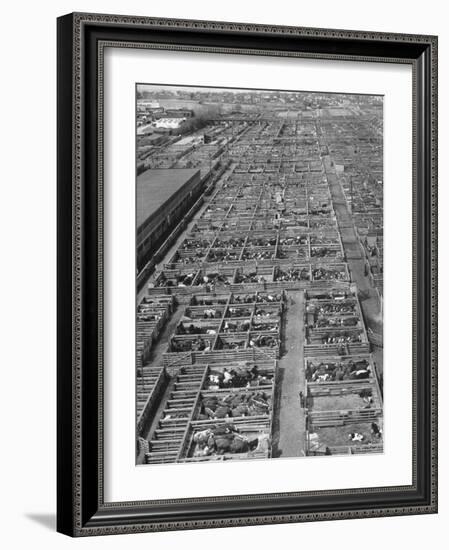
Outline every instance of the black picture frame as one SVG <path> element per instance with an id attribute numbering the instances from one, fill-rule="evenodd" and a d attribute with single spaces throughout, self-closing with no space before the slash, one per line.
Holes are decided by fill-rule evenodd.
<path id="1" fill-rule="evenodd" d="M 60 17 L 57 22 L 58 140 L 58 222 L 58 279 L 57 288 L 58 310 L 58 394 L 57 531 L 72 536 L 80 536 L 277 523 L 429 513 L 437 513 L 437 146 L 437 37 L 432 36 L 181 20 L 77 13 Z M 113 43 L 122 47 L 160 45 L 169 49 L 214 51 L 225 49 L 227 54 L 250 53 L 254 55 L 293 55 L 302 57 L 410 64 L 413 69 L 413 212 L 414 252 L 413 311 L 414 315 L 413 376 L 413 483 L 409 486 L 347 490 L 158 501 L 105 503 L 103 497 L 102 448 L 102 339 L 103 283 L 102 260 L 102 150 L 101 146 L 102 56 L 104 45 Z"/>

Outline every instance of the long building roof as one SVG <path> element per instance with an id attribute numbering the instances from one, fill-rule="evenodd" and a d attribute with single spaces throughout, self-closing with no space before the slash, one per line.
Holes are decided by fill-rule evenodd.
<path id="1" fill-rule="evenodd" d="M 144 172 L 137 177 L 137 189 L 136 220 L 138 228 L 144 222 L 175 194 L 185 184 L 200 170 L 197 169 L 151 169 Z"/>

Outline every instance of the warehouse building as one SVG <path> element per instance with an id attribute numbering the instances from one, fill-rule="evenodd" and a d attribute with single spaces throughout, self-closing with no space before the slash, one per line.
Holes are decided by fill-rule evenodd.
<path id="1" fill-rule="evenodd" d="M 145 171 L 137 177 L 137 203 L 136 207 L 137 227 L 137 268 L 139 272 L 151 256 L 169 233 L 176 225 L 190 208 L 199 194 L 201 189 L 200 171 L 193 169 L 154 169 Z"/>

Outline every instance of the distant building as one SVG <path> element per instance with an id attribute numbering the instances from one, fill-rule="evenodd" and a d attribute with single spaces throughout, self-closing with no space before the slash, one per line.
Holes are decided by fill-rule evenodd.
<path id="1" fill-rule="evenodd" d="M 139 136 L 138 145 L 141 146 L 156 146 L 162 144 L 168 139 L 164 136 L 159 134 L 148 134 L 144 133 L 143 135 L 139 135 L 139 132 L 137 132 L 138 138 Z"/>
<path id="2" fill-rule="evenodd" d="M 154 128 L 159 129 L 164 129 L 168 130 L 179 129 L 185 121 L 187 119 L 183 118 L 160 118 L 160 119 L 154 122 Z"/>
<path id="3" fill-rule="evenodd" d="M 140 136 L 151 134 L 153 133 L 154 129 L 153 125 L 150 123 L 138 127 L 137 130 L 137 135 Z"/>
<path id="4" fill-rule="evenodd" d="M 163 115 L 162 116 L 166 118 L 185 118 L 185 119 L 193 117 L 194 114 L 192 110 L 188 109 L 183 109 L 181 108 L 177 109 L 171 108 L 173 109 L 166 109 Z"/>
<path id="5" fill-rule="evenodd" d="M 201 191 L 201 184 L 200 171 L 195 169 L 152 169 L 144 172 L 137 177 L 136 223 L 137 227 L 137 269 L 141 270 L 164 240 L 194 203 Z"/>
<path id="6" fill-rule="evenodd" d="M 145 112 L 150 109 L 156 109 L 160 107 L 160 104 L 156 101 L 152 101 L 143 99 L 139 99 L 137 102 L 137 112 Z"/>

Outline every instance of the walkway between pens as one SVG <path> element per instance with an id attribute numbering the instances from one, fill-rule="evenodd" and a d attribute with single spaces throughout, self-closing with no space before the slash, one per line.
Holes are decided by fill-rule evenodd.
<path id="1" fill-rule="evenodd" d="M 372 297 L 363 301 L 362 305 L 367 323 L 375 325 L 379 322 L 380 316 L 380 306 L 379 302 L 373 293 L 373 287 L 369 278 L 365 274 L 365 263 L 364 256 L 361 245 L 355 231 L 352 215 L 347 201 L 340 183 L 334 169 L 328 156 L 323 156 L 323 161 L 340 232 L 343 246 L 353 281 L 357 284 L 359 292 L 365 293 Z"/>
<path id="2" fill-rule="evenodd" d="M 289 291 L 287 299 L 287 310 L 284 316 L 283 339 L 283 354 L 278 363 L 278 387 L 273 430 L 273 457 L 292 457 L 305 456 L 305 414 L 300 405 L 299 392 L 304 392 L 305 379 L 304 364 L 304 293 L 300 291 Z"/>
<path id="3" fill-rule="evenodd" d="M 365 273 L 365 260 L 361 245 L 355 231 L 352 215 L 341 185 L 330 160 L 330 156 L 323 156 L 322 158 L 325 169 L 340 232 L 341 238 L 352 280 L 356 283 L 360 296 L 360 303 L 367 328 L 372 330 L 376 333 L 382 333 L 383 329 L 382 315 L 379 300 L 370 279 Z M 372 351 L 378 374 L 383 375 L 383 347 L 373 346 Z"/>

